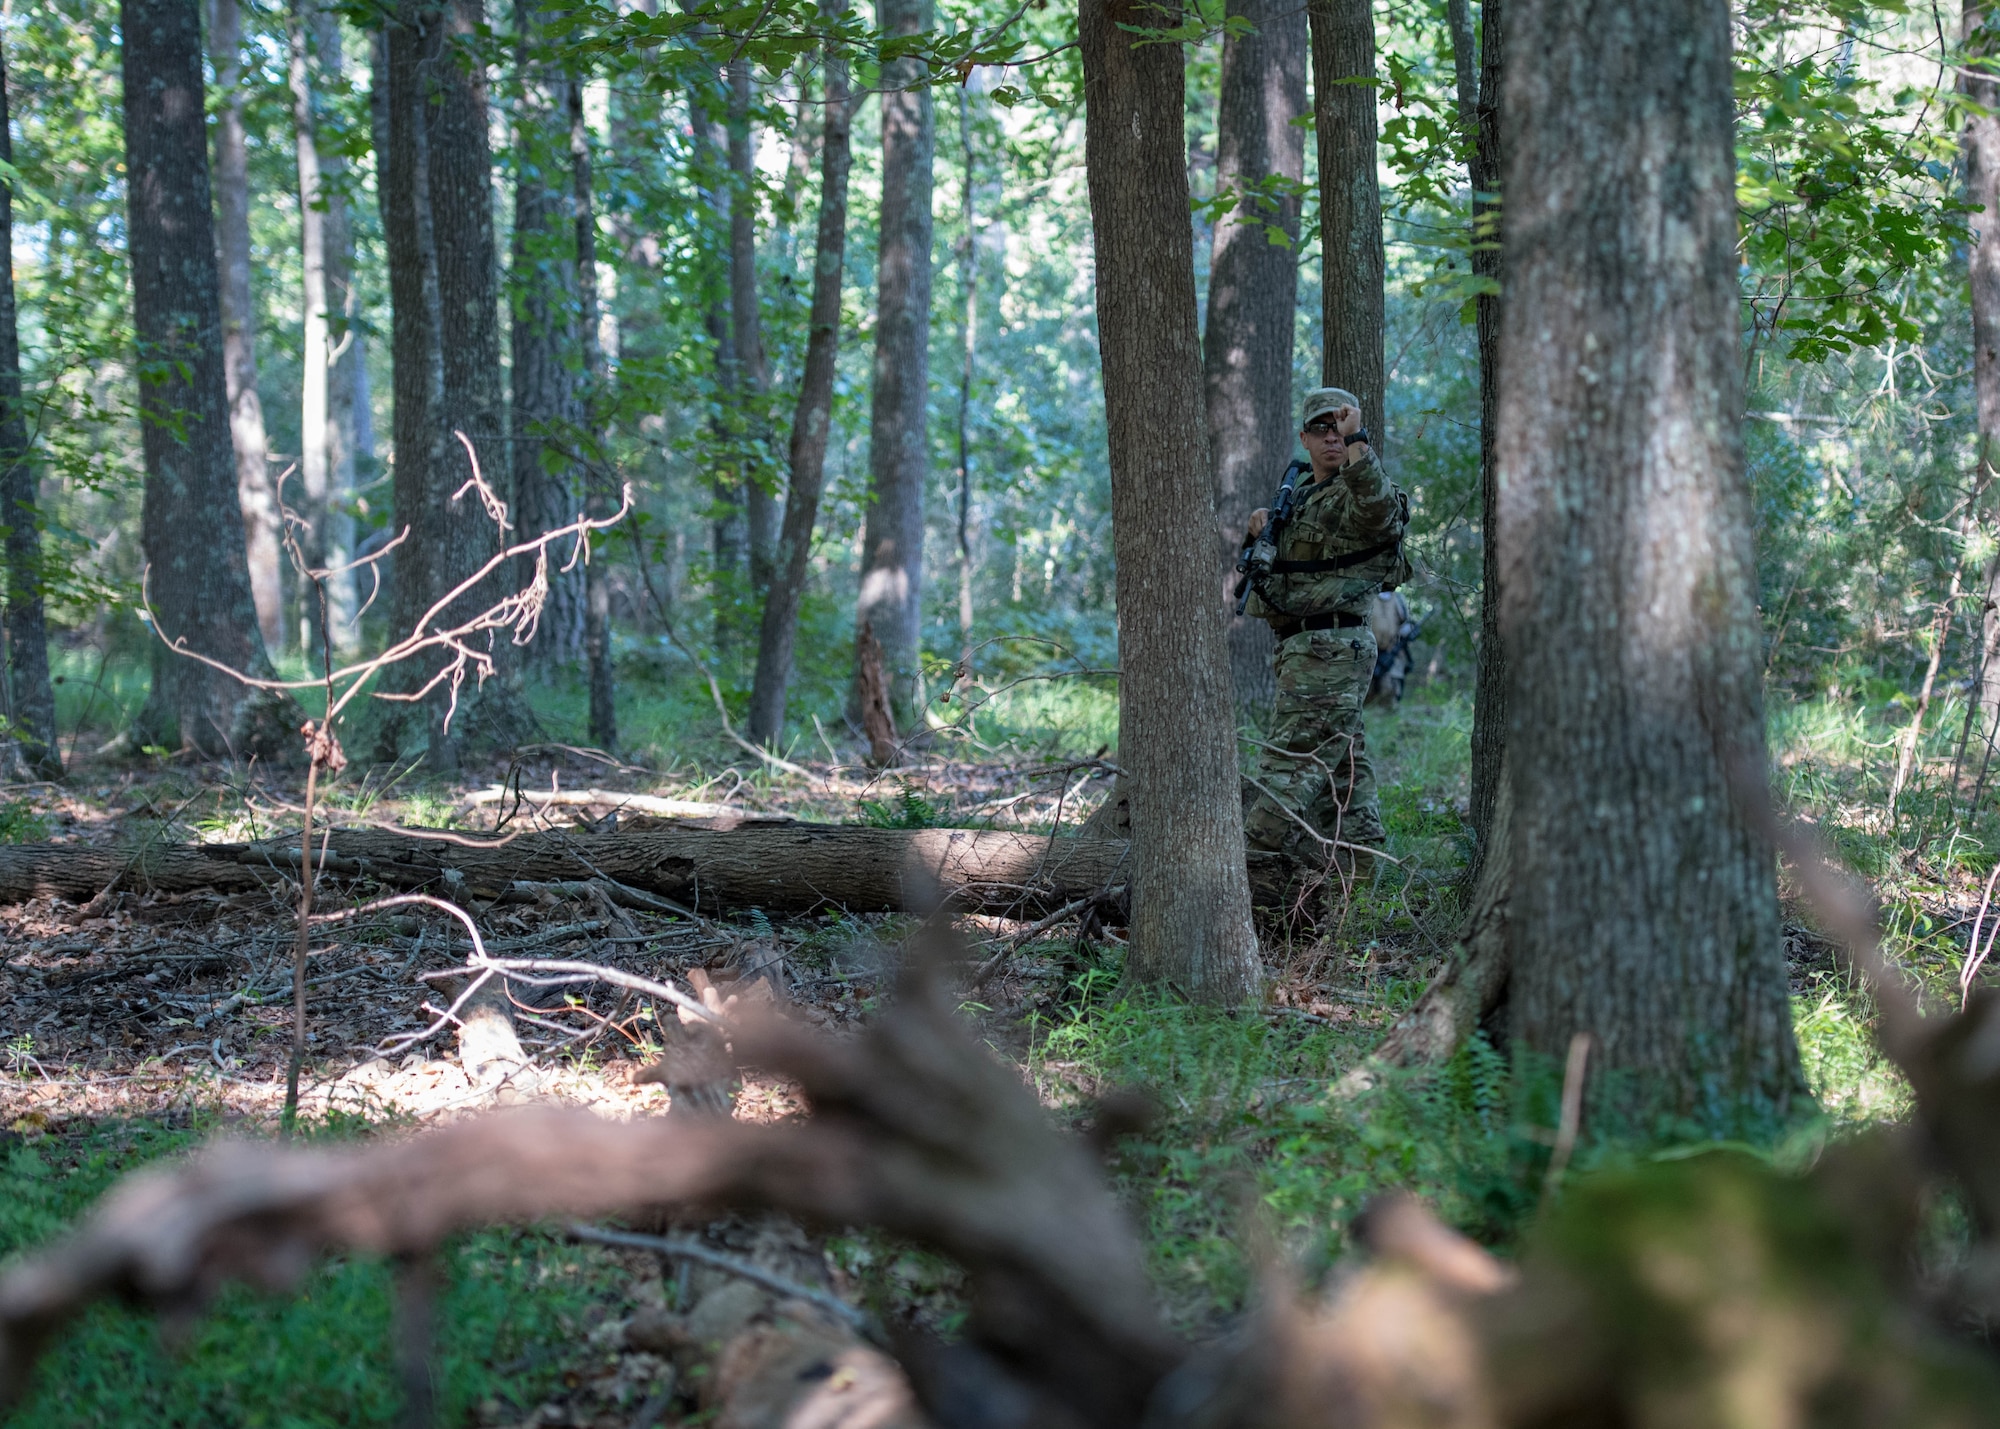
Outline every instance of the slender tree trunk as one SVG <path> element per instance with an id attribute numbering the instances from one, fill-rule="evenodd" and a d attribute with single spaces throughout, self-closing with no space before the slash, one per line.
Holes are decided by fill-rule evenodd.
<path id="1" fill-rule="evenodd" d="M 1128 0 L 1080 0 L 1079 28 L 1086 104 L 1086 166 L 1095 240 L 1098 319 L 1109 444 L 1121 665 L 1120 759 L 1126 771 L 1132 833 L 1130 973 L 1144 980 L 1171 984 L 1201 1002 L 1236 1003 L 1254 996 L 1260 972 L 1245 863 L 1232 699 L 1225 628 L 1213 588 L 1215 509 L 1210 480 L 1185 163 L 1183 50 L 1175 43 L 1141 44 L 1133 28 L 1172 26 L 1180 14 Z"/>
<path id="2" fill-rule="evenodd" d="M 1502 114 L 1508 295 L 1501 317 L 1498 456 L 1501 623 L 1510 673 L 1506 754 L 1511 802 L 1510 1027 L 1519 1044 L 1559 1064 L 1577 1033 L 1595 1038 L 1594 1065 L 1629 1074 L 1658 1110 L 1727 1134 L 1772 1122 L 1804 1094 L 1789 1015 L 1772 850 L 1743 816 L 1731 781 L 1764 778 L 1765 754 L 1750 504 L 1742 447 L 1729 13 L 1724 0 L 1659 0 L 1648 6 L 1605 6 L 1592 0 L 1509 0 L 1508 52 L 1536 61 L 1507 67 Z"/>
<path id="3" fill-rule="evenodd" d="M 716 579 L 714 594 L 714 635 L 718 650 L 734 650 L 739 635 L 739 582 L 747 578 L 748 531 L 741 463 L 741 436 L 735 414 L 738 362 L 732 300 L 732 266 L 725 256 L 704 263 L 706 300 L 704 320 L 715 353 L 716 385 L 712 495 L 711 559 Z M 699 85 L 691 89 L 689 103 L 695 171 L 704 183 L 712 233 L 732 233 L 734 200 L 727 172 L 727 127 L 715 121 L 714 107 L 728 102 Z"/>
<path id="4" fill-rule="evenodd" d="M 757 261 L 756 226 L 759 208 L 756 160 L 757 136 L 751 121 L 752 79 L 750 62 L 740 59 L 728 67 L 728 154 L 730 170 L 730 307 L 736 359 L 736 400 L 740 443 L 745 454 L 763 449 L 760 402 L 769 379 L 762 333 Z M 782 513 L 782 501 L 770 487 L 762 462 L 746 463 L 744 498 L 749 570 L 753 599 L 761 603 L 770 584 Z"/>
<path id="5" fill-rule="evenodd" d="M 1975 234 L 1968 252 L 1978 470 L 1974 480 L 1989 483 L 2000 470 L 2000 114 L 2000 37 L 1991 32 L 1983 4 L 1968 0 L 1963 9 L 1964 66 L 1959 82 L 1961 91 L 1977 108 L 1968 114 L 1963 140 L 1967 201 Z M 1982 735 L 1971 760 L 1977 772 L 1975 803 L 1987 782 L 2000 729 L 2000 556 L 1994 557 L 1986 571 L 1977 723 Z"/>
<path id="6" fill-rule="evenodd" d="M 225 382 L 220 289 L 205 130 L 200 15 L 196 0 L 122 0 L 120 12 L 129 229 L 145 485 L 140 528 L 150 602 L 161 634 L 247 674 L 264 676 L 270 669 L 250 585 Z M 225 753 L 246 691 L 240 683 L 155 641 L 152 646 L 152 689 L 133 730 L 139 742 Z"/>
<path id="7" fill-rule="evenodd" d="M 1297 198 L 1262 188 L 1271 179 L 1297 184 L 1303 179 L 1304 132 L 1295 121 L 1306 111 L 1307 21 L 1303 10 L 1279 0 L 1232 0 L 1228 13 L 1253 27 L 1224 37 L 1217 125 L 1217 186 L 1239 195 L 1236 206 L 1217 222 L 1214 232 L 1204 348 L 1211 472 L 1217 508 L 1221 577 L 1236 701 L 1242 707 L 1268 710 L 1276 695 L 1269 624 L 1234 614 L 1235 565 L 1251 512 L 1269 499 L 1294 447 L 1295 414 L 1291 402 L 1300 206 Z M 1272 241 L 1273 228 L 1288 241 Z"/>
<path id="8" fill-rule="evenodd" d="M 241 81 L 242 32 L 238 0 L 210 0 L 210 57 L 221 99 L 214 118 L 215 207 L 219 246 L 225 367 L 239 499 L 247 540 L 247 558 L 260 631 L 268 651 L 283 649 L 283 583 L 279 498 L 270 471 L 255 352 L 256 316 L 252 286 L 247 149 Z"/>
<path id="9" fill-rule="evenodd" d="M 1506 725 L 1506 659 L 1500 636 L 1497 519 L 1498 495 L 1494 459 L 1497 419 L 1500 294 L 1483 292 L 1476 300 L 1477 345 L 1480 364 L 1480 525 L 1482 537 L 1482 595 L 1474 721 L 1471 742 L 1471 818 L 1475 838 L 1472 874 L 1474 880 L 1492 837 Z M 1473 193 L 1472 272 L 1497 284 L 1501 276 L 1497 192 L 1500 174 L 1499 102 L 1503 53 L 1503 0 L 1482 0 L 1476 48 L 1468 0 L 1449 0 L 1458 82 L 1458 115 L 1469 153 L 1469 175 Z"/>
<path id="10" fill-rule="evenodd" d="M 590 439 L 580 403 L 579 295 L 570 200 L 559 181 L 567 164 L 571 78 L 543 54 L 541 0 L 516 0 L 515 17 L 520 96 L 516 115 L 514 213 L 511 254 L 511 461 L 513 504 L 521 531 L 548 530 L 574 520 L 583 502 L 580 482 L 581 444 Z M 587 597 L 583 570 L 561 571 L 553 561 L 548 570 L 549 594 L 534 641 L 523 654 L 545 672 L 571 669 L 584 649 Z M 530 563 L 516 577 L 523 582 L 533 573 Z"/>
<path id="11" fill-rule="evenodd" d="M 12 749 L 12 757 L 0 759 L 0 778 L 11 764 L 39 778 L 61 778 L 62 771 L 44 623 L 43 583 L 36 475 L 30 459 L 19 362 L 16 298 L 12 274 L 12 187 L 0 176 L 0 526 L 5 533 L 3 582 L 6 652 L 4 685 L 0 685 L 0 712 L 6 716 L 8 729 L 0 735 L 0 756 Z M 5 56 L 0 49 L 0 163 L 13 164 Z"/>
<path id="12" fill-rule="evenodd" d="M 927 418 L 934 136 L 933 103 L 928 89 L 908 89 L 923 77 L 920 61 L 900 58 L 882 67 L 882 189 L 878 259 L 878 293 L 871 421 L 870 496 L 865 519 L 857 625 L 869 625 L 882 645 L 895 719 L 902 725 L 914 718 L 921 675 L 919 659 L 925 488 L 929 465 Z M 926 33 L 934 21 L 931 0 L 881 0 L 878 19 L 885 38 Z"/>
<path id="13" fill-rule="evenodd" d="M 782 736 L 799 609 L 808 577 L 811 545 L 823 483 L 839 339 L 851 148 L 852 105 L 849 100 L 847 63 L 835 46 L 825 50 L 821 191 L 807 349 L 804 370 L 790 438 L 790 492 L 778 545 L 775 574 L 764 606 L 748 727 L 751 741 L 772 744 Z M 845 0 L 831 0 L 826 17 L 836 23 L 845 9 Z"/>
<path id="14" fill-rule="evenodd" d="M 324 180 L 317 147 L 305 9 L 310 0 L 295 0 L 288 21 L 288 77 L 293 103 L 294 136 L 299 189 L 302 278 L 302 362 L 300 438 L 301 515 L 305 524 L 297 539 L 306 569 L 319 570 L 328 566 L 330 499 L 330 344 Z M 310 670 L 331 644 L 315 582 L 310 579 L 298 581 L 301 649 Z"/>
<path id="15" fill-rule="evenodd" d="M 583 76 L 572 76 L 568 97 L 570 150 L 572 164 L 574 244 L 584 380 L 582 407 L 588 442 L 584 479 L 587 512 L 594 517 L 607 517 L 616 506 L 614 482 L 604 441 L 609 374 L 598 330 L 596 235 L 589 130 L 585 119 Z M 585 567 L 586 614 L 585 618 L 590 738 L 604 750 L 615 749 L 617 739 L 608 588 L 603 552 L 594 552 Z"/>
<path id="16" fill-rule="evenodd" d="M 959 123 L 963 165 L 962 243 L 960 280 L 964 303 L 962 355 L 957 407 L 957 501 L 958 607 L 962 664 L 971 659 L 974 616 L 973 565 L 971 534 L 972 478 L 970 463 L 970 417 L 977 355 L 978 319 L 977 187 L 968 85 L 958 86 Z"/>
<path id="17" fill-rule="evenodd" d="M 391 621 L 400 632 L 414 628 L 430 605 L 471 574 L 496 548 L 499 535 L 479 496 L 465 488 L 473 469 L 455 433 L 463 432 L 478 453 L 488 485 L 502 480 L 497 294 L 484 76 L 470 49 L 483 18 L 481 0 L 453 0 L 445 6 L 409 0 L 389 21 L 390 127 L 388 239 L 396 352 L 396 522 L 413 533 L 399 550 Z M 440 687 L 428 706 L 428 758 L 439 769 L 456 768 L 461 738 L 477 723 L 481 738 L 504 743 L 520 730 L 518 698 L 506 682 L 489 680 L 482 689 Z M 446 620 L 484 608 L 501 595 L 498 579 L 444 612 Z M 430 667 L 408 671 L 405 677 L 421 684 L 435 672 Z"/>
<path id="18" fill-rule="evenodd" d="M 1309 0 L 1314 107 L 1322 225 L 1323 383 L 1344 387 L 1359 396 L 1376 453 L 1385 456 L 1385 263 L 1378 177 L 1376 55 L 1372 0 Z"/>
<path id="19" fill-rule="evenodd" d="M 356 574 L 343 568 L 354 556 L 354 520 L 349 508 L 356 486 L 357 461 L 372 465 L 373 447 L 365 363 L 365 338 L 356 288 L 353 227 L 346 199 L 347 163 L 337 148 L 320 154 L 324 267 L 330 341 L 327 434 L 328 504 L 324 542 L 326 560 L 336 571 L 327 581 L 328 615 L 335 652 L 346 656 L 358 647 Z M 306 22 L 318 78 L 315 92 L 323 93 L 342 85 L 344 67 L 339 17 L 331 5 L 313 0 L 296 0 L 306 9 Z"/>

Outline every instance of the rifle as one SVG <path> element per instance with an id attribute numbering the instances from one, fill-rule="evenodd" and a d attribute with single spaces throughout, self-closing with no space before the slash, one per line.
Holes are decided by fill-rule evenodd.
<path id="1" fill-rule="evenodd" d="M 1249 592 L 1268 575 L 1277 557 L 1277 541 L 1283 527 L 1293 517 L 1297 499 L 1296 487 L 1299 476 L 1312 470 L 1309 463 L 1295 460 L 1286 469 L 1277 494 L 1269 509 L 1269 518 L 1262 533 L 1245 541 L 1235 568 L 1239 575 L 1235 612 L 1239 617 L 1246 611 Z"/>

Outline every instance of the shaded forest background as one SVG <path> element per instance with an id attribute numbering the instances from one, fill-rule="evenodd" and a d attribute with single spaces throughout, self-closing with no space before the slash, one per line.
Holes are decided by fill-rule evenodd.
<path id="1" fill-rule="evenodd" d="M 1992 552 L 1964 500 L 1974 431 L 1953 35 L 1898 7 L 1754 6 L 1738 20 L 1748 438 L 1773 689 L 1790 698 L 1856 697 L 1875 710 L 1913 693 L 1941 631 L 1945 696 L 1980 663 L 1968 627 Z M 811 283 L 822 80 L 815 59 L 753 71 L 750 178 L 727 171 L 726 101 L 611 26 L 603 41 L 573 27 L 540 42 L 584 57 L 583 116 L 595 189 L 597 334 L 605 362 L 592 423 L 637 506 L 603 553 L 625 750 L 662 762 L 708 703 L 700 678 L 662 634 L 667 619 L 716 672 L 739 723 L 747 713 L 758 607 L 745 548 L 717 543 L 716 471 L 739 472 L 780 498 Z M 1115 664 L 1109 500 L 1081 164 L 1080 76 L 1058 19 L 1030 7 L 1007 31 L 1037 64 L 978 67 L 938 89 L 925 462 L 921 673 L 932 708 L 969 643 L 981 678 Z M 18 183 L 14 243 L 24 383 L 45 536 L 45 582 L 65 751 L 96 746 L 142 701 L 149 640 L 137 616 L 139 455 L 114 11 L 57 2 L 12 13 L 7 33 Z M 1382 18 L 1388 463 L 1413 495 L 1424 678 L 1468 678 L 1478 626 L 1478 419 L 1469 201 L 1457 123 L 1448 6 L 1400 6 Z M 332 551 L 368 552 L 393 533 L 390 331 L 366 32 L 347 20 L 313 28 L 308 75 L 318 142 L 353 235 L 353 288 L 331 317 L 356 402 L 351 472 L 333 492 Z M 796 749 L 843 723 L 870 468 L 869 406 L 880 172 L 879 107 L 865 92 L 855 114 L 855 161 L 825 498 L 813 543 L 793 704 L 779 746 Z M 299 461 L 302 328 L 298 172 L 285 14 L 246 6 L 239 71 L 214 83 L 213 110 L 242 113 L 256 384 L 270 481 Z M 518 18 L 496 13 L 480 41 L 490 77 L 494 216 L 507 321 L 574 302 L 574 235 L 560 224 L 524 238 L 512 228 L 522 193 L 570 188 L 568 124 L 551 128 L 524 80 Z M 1190 52 L 1189 167 L 1200 281 L 1215 220 L 1248 197 L 1216 186 L 1214 121 L 1222 18 L 1210 16 Z M 753 208 L 765 378 L 747 391 L 720 361 L 712 317 L 729 300 L 729 213 L 739 194 Z M 587 735 L 576 620 L 527 647 L 525 676 L 552 734 Z M 1292 396 L 1316 381 L 1321 343 L 1316 155 L 1307 144 Z M 1055 716 L 1092 738 L 1109 732 L 1105 685 L 1020 686 L 1000 702 L 1022 729 Z M 300 582 L 269 548 L 284 606 L 271 654 L 292 675 L 307 674 Z M 336 640 L 379 645 L 393 605 L 335 592 Z M 523 434 L 510 426 L 472 435 L 490 469 L 511 470 Z M 979 40 L 1008 16 L 976 10 L 939 16 L 939 33 Z M 960 582 L 960 428 L 968 489 L 965 593 Z"/>

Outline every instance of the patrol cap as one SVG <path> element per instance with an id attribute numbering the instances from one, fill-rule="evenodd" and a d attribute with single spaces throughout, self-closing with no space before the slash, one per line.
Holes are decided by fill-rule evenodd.
<path id="1" fill-rule="evenodd" d="M 1360 399 L 1349 391 L 1336 387 L 1323 387 L 1309 391 L 1304 400 L 1301 426 L 1308 424 L 1317 417 L 1345 406 L 1359 411 L 1362 405 Z"/>

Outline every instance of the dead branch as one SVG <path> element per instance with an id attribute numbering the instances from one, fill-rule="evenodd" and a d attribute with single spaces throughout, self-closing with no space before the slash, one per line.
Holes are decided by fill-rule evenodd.
<path id="1" fill-rule="evenodd" d="M 663 1258 L 692 1261 L 748 1281 L 785 1298 L 803 1301 L 827 1312 L 856 1330 L 867 1334 L 873 1329 L 866 1313 L 826 1292 L 809 1287 L 736 1256 L 729 1255 L 690 1238 L 646 1235 L 574 1222 L 565 1228 L 570 1238 L 588 1243 L 655 1252 Z M 870 1338 L 879 1338 L 879 1331 L 874 1331 Z"/>

